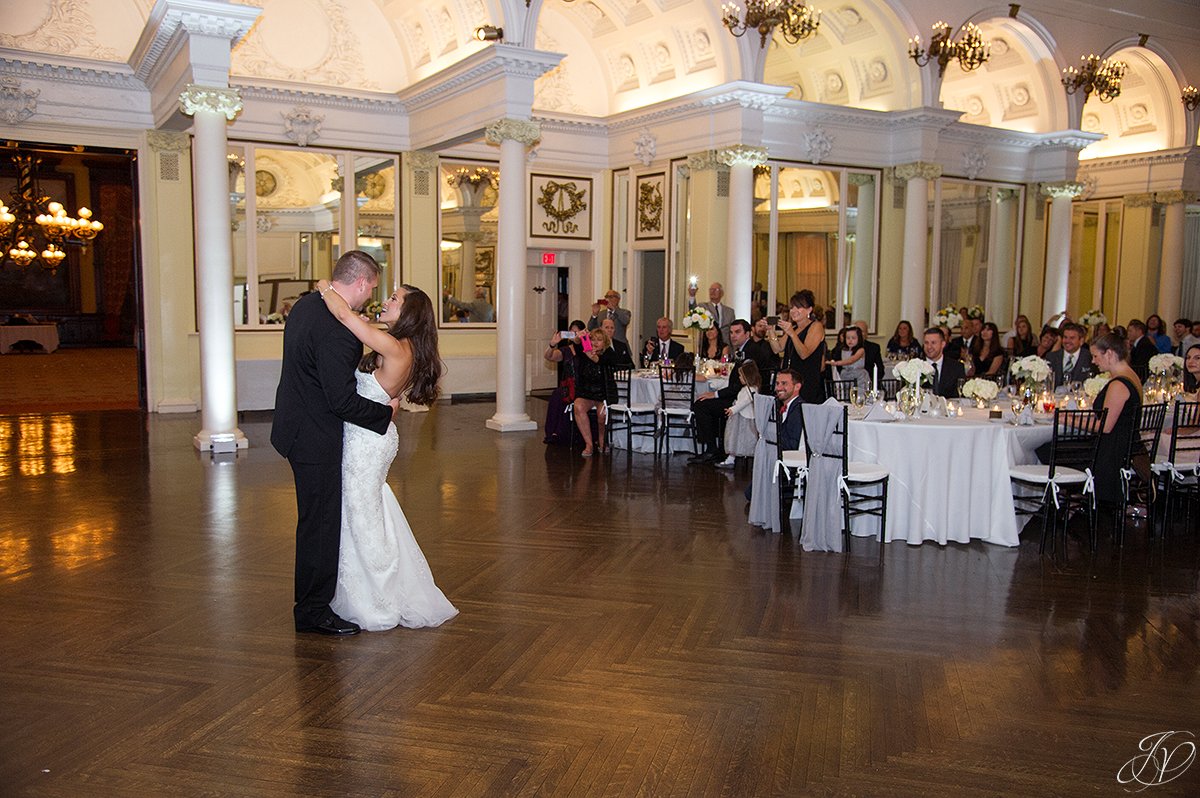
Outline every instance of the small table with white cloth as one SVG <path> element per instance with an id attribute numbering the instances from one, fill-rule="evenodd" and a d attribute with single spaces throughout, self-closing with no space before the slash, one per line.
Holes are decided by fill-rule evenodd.
<path id="1" fill-rule="evenodd" d="M 51 324 L 33 324 L 31 325 L 0 325 L 0 354 L 7 354 L 12 352 L 14 344 L 27 340 L 33 341 L 39 344 L 46 353 L 53 352 L 59 347 L 59 337 L 57 325 Z"/>
<path id="2" fill-rule="evenodd" d="M 656 406 L 661 402 L 661 388 L 657 370 L 641 370 L 633 372 L 630 382 L 630 401 L 632 405 L 645 404 Z M 698 378 L 695 384 L 695 393 L 697 397 L 706 392 L 719 390 L 729 384 L 726 378 L 715 378 L 709 382 Z M 654 444 L 649 435 L 633 435 L 632 451 L 642 453 L 654 453 Z M 623 434 L 618 434 L 610 443 L 615 448 L 625 448 L 626 439 Z"/>

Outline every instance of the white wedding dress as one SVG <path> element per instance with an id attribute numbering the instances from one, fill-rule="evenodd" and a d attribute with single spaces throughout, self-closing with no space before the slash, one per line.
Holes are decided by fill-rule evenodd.
<path id="1" fill-rule="evenodd" d="M 334 612 L 370 631 L 388 630 L 398 625 L 410 628 L 437 626 L 459 613 L 435 584 L 427 562 L 416 541 L 396 497 L 385 479 L 398 448 L 398 433 L 393 423 L 382 436 L 347 422 L 344 431 L 341 540 L 336 591 L 331 606 Z M 358 393 L 365 398 L 386 403 L 389 398 L 373 374 L 356 371 Z"/>

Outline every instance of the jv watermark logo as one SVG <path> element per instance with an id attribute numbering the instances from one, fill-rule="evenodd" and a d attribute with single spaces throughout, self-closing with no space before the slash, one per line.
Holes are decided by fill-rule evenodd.
<path id="1" fill-rule="evenodd" d="M 1189 731 L 1163 731 L 1148 735 L 1139 742 L 1140 753 L 1124 763 L 1117 775 L 1117 782 L 1123 785 L 1141 785 L 1136 789 L 1125 788 L 1127 792 L 1140 792 L 1150 787 L 1166 784 L 1183 775 L 1196 759 L 1197 749 L 1193 734 Z"/>

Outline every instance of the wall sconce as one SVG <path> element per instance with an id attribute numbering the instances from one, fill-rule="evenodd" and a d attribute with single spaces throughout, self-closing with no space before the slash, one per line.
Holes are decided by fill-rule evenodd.
<path id="1" fill-rule="evenodd" d="M 1093 53 L 1080 59 L 1082 63 L 1080 68 L 1068 67 L 1062 71 L 1062 82 L 1069 95 L 1083 90 L 1085 103 L 1090 94 L 1095 93 L 1102 102 L 1110 102 L 1120 95 L 1121 82 L 1128 67 L 1124 62 L 1107 59 L 1102 59 Z"/>
<path id="2" fill-rule="evenodd" d="M 949 63 L 956 59 L 964 72 L 972 71 L 987 62 L 990 57 L 990 44 L 984 41 L 981 31 L 976 25 L 968 22 L 960 28 L 958 40 L 951 39 L 951 27 L 942 20 L 934 25 L 928 52 L 923 48 L 919 36 L 912 37 L 908 42 L 909 55 L 920 68 L 932 62 L 937 63 L 939 78 L 943 75 Z"/>
<path id="3" fill-rule="evenodd" d="M 489 24 L 477 27 L 473 30 L 472 37 L 481 42 L 500 41 L 503 39 L 503 29 Z"/>
<path id="4" fill-rule="evenodd" d="M 1200 106 L 1200 89 L 1193 85 L 1188 85 L 1182 91 L 1181 99 L 1188 111 L 1193 111 Z"/>

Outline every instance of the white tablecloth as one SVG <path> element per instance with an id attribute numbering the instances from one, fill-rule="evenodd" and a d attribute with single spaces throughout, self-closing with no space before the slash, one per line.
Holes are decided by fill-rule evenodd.
<path id="1" fill-rule="evenodd" d="M 1009 466 L 1036 463 L 1035 449 L 1052 438 L 1051 424 L 1020 427 L 987 420 L 986 412 L 969 407 L 960 418 L 927 418 L 890 422 L 852 420 L 849 425 L 849 455 L 851 460 L 882 464 L 890 470 L 886 539 L 919 544 L 927 540 L 965 542 L 973 538 L 1005 546 L 1017 546 L 1019 530 L 1013 505 Z M 853 531 L 856 535 L 877 535 L 878 522 L 871 517 L 854 518 Z"/>
<path id="2" fill-rule="evenodd" d="M 59 337 L 56 325 L 50 324 L 46 325 L 0 325 L 0 354 L 5 354 L 11 352 L 13 344 L 23 340 L 32 340 L 40 344 L 46 352 L 53 352 L 59 347 Z"/>
<path id="3" fill-rule="evenodd" d="M 661 402 L 661 388 L 657 374 L 651 376 L 634 373 L 630 382 L 631 405 L 648 404 L 656 406 Z M 634 434 L 632 451 L 645 453 L 654 451 L 653 439 L 648 435 L 638 435 Z M 727 380 L 717 379 L 710 383 L 698 378 L 695 385 L 695 395 L 698 396 L 710 390 L 716 390 L 727 385 Z M 622 431 L 610 441 L 614 448 L 625 448 L 626 436 Z M 677 450 L 691 451 L 690 443 L 675 439 L 672 445 Z"/>

